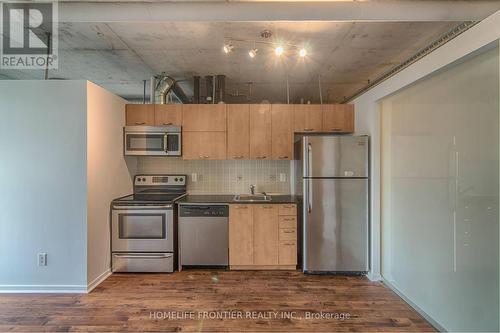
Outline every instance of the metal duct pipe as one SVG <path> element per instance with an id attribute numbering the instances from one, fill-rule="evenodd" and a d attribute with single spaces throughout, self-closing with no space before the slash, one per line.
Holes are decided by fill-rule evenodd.
<path id="1" fill-rule="evenodd" d="M 213 77 L 211 76 L 205 76 L 206 96 L 206 103 L 213 103 L 214 94 L 213 93 L 214 88 L 213 85 Z"/>
<path id="2" fill-rule="evenodd" d="M 217 75 L 216 88 L 217 92 L 216 101 L 214 102 L 218 103 L 222 102 L 226 102 L 226 98 L 225 83 L 226 76 L 224 75 Z"/>
<path id="3" fill-rule="evenodd" d="M 184 92 L 175 79 L 165 74 L 162 74 L 151 77 L 151 95 L 150 99 L 152 104 L 157 103 L 156 99 L 157 93 L 160 98 L 159 102 L 162 104 L 167 104 L 167 96 L 170 92 L 175 96 L 180 103 L 189 103 L 189 99 Z"/>
<path id="4" fill-rule="evenodd" d="M 194 83 L 193 84 L 193 103 L 195 104 L 199 104 L 200 102 L 200 76 L 194 76 L 193 79 Z"/>
<path id="5" fill-rule="evenodd" d="M 150 79 L 150 104 L 155 104 L 156 85 L 156 77 L 154 76 L 153 75 Z"/>

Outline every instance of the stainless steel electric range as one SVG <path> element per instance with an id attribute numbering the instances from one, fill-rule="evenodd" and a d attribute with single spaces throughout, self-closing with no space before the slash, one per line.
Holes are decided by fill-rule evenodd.
<path id="1" fill-rule="evenodd" d="M 177 175 L 157 174 L 155 175 L 135 175 L 134 180 L 134 193 L 130 195 L 113 200 L 111 206 L 111 236 L 112 272 L 172 272 L 176 266 L 176 215 L 174 202 L 186 194 L 186 175 Z"/>

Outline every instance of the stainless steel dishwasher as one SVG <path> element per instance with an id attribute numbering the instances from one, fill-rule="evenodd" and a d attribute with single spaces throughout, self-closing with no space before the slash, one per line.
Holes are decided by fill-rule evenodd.
<path id="1" fill-rule="evenodd" d="M 179 234 L 179 270 L 186 266 L 197 267 L 205 267 L 228 266 L 229 236 L 229 212 L 228 205 L 181 204 L 179 207 L 178 230 Z"/>

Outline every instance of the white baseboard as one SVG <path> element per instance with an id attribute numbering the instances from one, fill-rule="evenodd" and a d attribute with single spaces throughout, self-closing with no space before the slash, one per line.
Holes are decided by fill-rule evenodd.
<path id="1" fill-rule="evenodd" d="M 107 269 L 107 270 L 94 279 L 93 281 L 89 283 L 86 289 L 86 292 L 89 293 L 96 287 L 110 276 L 112 273 L 110 269 Z"/>
<path id="2" fill-rule="evenodd" d="M 83 285 L 0 285 L 0 293 L 87 293 L 87 286 Z"/>
<path id="3" fill-rule="evenodd" d="M 426 319 L 434 328 L 440 332 L 448 332 L 443 327 L 423 310 L 412 301 L 408 298 L 398 289 L 390 282 L 385 279 L 382 279 L 382 282 L 393 291 L 400 297 L 416 311 Z"/>

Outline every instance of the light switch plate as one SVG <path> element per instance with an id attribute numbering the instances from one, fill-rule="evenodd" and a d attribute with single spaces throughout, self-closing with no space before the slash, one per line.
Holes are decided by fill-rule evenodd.
<path id="1" fill-rule="evenodd" d="M 287 178 L 285 173 L 280 173 L 279 176 L 279 181 L 282 182 L 286 182 L 286 178 Z"/>
<path id="2" fill-rule="evenodd" d="M 198 180 L 198 174 L 196 173 L 192 173 L 191 176 L 191 181 L 193 182 L 197 182 Z"/>

